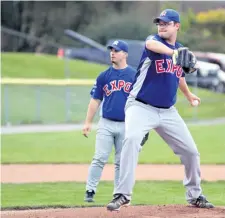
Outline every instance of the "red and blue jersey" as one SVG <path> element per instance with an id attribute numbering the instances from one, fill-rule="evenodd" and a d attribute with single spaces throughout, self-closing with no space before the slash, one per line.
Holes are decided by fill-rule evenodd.
<path id="1" fill-rule="evenodd" d="M 179 66 L 173 65 L 172 58 L 168 55 L 156 53 L 147 49 L 145 46 L 138 68 L 134 83 L 132 85 L 130 94 L 139 100 L 153 106 L 160 107 L 170 107 L 176 103 L 177 91 L 179 84 L 179 78 L 184 76 L 183 69 Z M 158 35 L 155 35 L 150 35 L 146 40 L 146 41 L 150 39 L 156 40 L 164 44 L 172 49 L 176 49 L 183 46 L 177 42 L 174 46 L 169 44 Z"/>
<path id="2" fill-rule="evenodd" d="M 91 94 L 92 98 L 101 100 L 102 101 L 101 113 L 100 113 L 102 117 L 108 119 L 118 121 L 125 121 L 125 115 L 124 108 L 127 100 L 128 94 L 129 96 L 131 86 L 134 80 L 137 71 L 133 68 L 129 66 L 123 69 L 116 69 L 111 66 L 105 71 L 100 74 L 96 79 L 96 83 L 92 89 Z"/>

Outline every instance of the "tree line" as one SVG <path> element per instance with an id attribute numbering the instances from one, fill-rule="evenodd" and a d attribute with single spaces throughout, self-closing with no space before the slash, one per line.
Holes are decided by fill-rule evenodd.
<path id="1" fill-rule="evenodd" d="M 150 34 L 155 32 L 155 27 L 152 23 L 153 18 L 158 15 L 161 10 L 168 7 L 181 11 L 182 17 L 182 27 L 179 40 L 187 46 L 203 50 L 212 50 L 221 52 L 225 52 L 224 48 L 221 44 L 224 40 L 224 25 L 217 26 L 199 21 L 196 18 L 197 13 L 211 9 L 225 8 L 225 2 L 168 2 L 156 1 L 152 2 L 126 1 L 105 1 L 101 2 L 93 1 L 94 2 L 86 1 L 49 1 L 1 1 L 1 20 L 2 26 L 18 31 L 32 37 L 38 37 L 43 40 L 49 41 L 53 41 L 60 44 L 67 44 L 80 47 L 79 43 L 73 42 L 63 35 L 64 29 L 71 29 L 87 36 L 104 45 L 109 38 L 122 38 L 144 40 Z M 35 52 L 39 49 L 48 52 L 56 52 L 47 45 L 43 45 L 37 42 L 5 33 L 1 31 L 2 39 L 2 51 L 31 51 Z"/>

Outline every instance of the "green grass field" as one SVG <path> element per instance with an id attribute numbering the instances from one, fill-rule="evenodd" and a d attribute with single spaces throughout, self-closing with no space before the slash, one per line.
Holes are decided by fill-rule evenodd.
<path id="1" fill-rule="evenodd" d="M 70 122 L 81 123 L 85 118 L 86 110 L 90 97 L 91 86 L 72 86 L 68 87 L 56 86 L 35 86 L 13 85 L 2 85 L 1 101 L 2 105 L 1 120 L 2 124 L 10 123 L 15 124 L 44 123 L 61 123 Z M 55 56 L 45 55 L 38 56 L 33 54 L 15 53 L 2 53 L 2 77 L 43 78 L 50 78 L 54 79 L 65 78 L 64 70 L 65 68 L 65 61 L 59 59 Z M 223 94 L 214 93 L 208 90 L 198 89 L 196 94 L 202 99 L 202 103 L 200 107 L 196 108 L 192 108 L 179 91 L 177 107 L 180 113 L 186 120 L 195 119 L 207 119 L 219 117 L 225 117 L 225 95 Z M 71 78 L 84 78 L 95 79 L 99 73 L 106 69 L 107 66 L 95 64 L 77 60 L 71 60 L 69 63 L 69 69 Z"/>
<path id="2" fill-rule="evenodd" d="M 76 60 L 70 60 L 66 62 L 62 59 L 58 59 L 56 55 L 55 56 L 51 55 L 36 55 L 32 53 L 9 53 L 5 52 L 1 54 L 2 61 L 1 59 L 2 69 L 2 77 L 21 78 L 44 78 L 57 79 L 61 79 L 65 78 L 65 70 L 67 67 L 71 78 L 91 78 L 95 79 L 98 74 L 106 69 L 108 67 L 105 65 L 96 64 L 92 63 L 88 63 L 84 61 Z"/>
<path id="3" fill-rule="evenodd" d="M 42 123 L 59 123 L 72 122 L 79 123 L 85 119 L 86 113 L 86 109 L 90 99 L 89 93 L 91 89 L 91 86 L 75 86 L 71 87 L 53 86 L 13 86 L 8 86 L 2 85 L 2 124 L 6 123 L 6 111 L 9 117 L 8 121 L 13 124 L 19 124 Z M 8 109 L 5 108 L 4 97 L 6 94 L 8 97 Z"/>
<path id="4" fill-rule="evenodd" d="M 97 201 L 93 204 L 88 204 L 83 201 L 84 197 L 85 187 L 85 183 L 77 183 L 50 183 L 28 184 L 2 184 L 2 208 L 20 206 L 57 206 L 61 205 L 66 206 L 99 205 L 106 205 L 111 200 L 113 191 L 113 184 L 110 182 L 100 182 L 95 199 Z M 168 182 L 150 181 L 144 182 L 137 182 L 134 188 L 132 204 L 157 204 L 161 205 L 166 204 L 186 204 L 184 193 L 185 195 L 185 190 L 181 182 Z M 225 205 L 225 181 L 220 181 L 218 182 L 202 182 L 202 187 L 207 198 L 217 206 Z"/>
<path id="5" fill-rule="evenodd" d="M 8 122 L 14 124 L 45 123 L 61 123 L 70 122 L 79 123 L 84 121 L 88 104 L 90 99 L 90 94 L 91 86 L 76 86 L 70 87 L 48 86 L 39 86 L 3 85 L 2 88 L 2 123 L 5 124 L 8 116 Z M 225 117 L 225 95 L 211 92 L 206 90 L 198 90 L 198 95 L 201 97 L 202 101 L 201 105 L 197 108 L 192 108 L 179 92 L 178 101 L 176 105 L 182 117 L 186 120 L 197 118 L 198 119 L 209 119 L 219 117 Z M 98 116 L 96 116 L 96 121 Z"/>
<path id="6" fill-rule="evenodd" d="M 74 87 L 41 86 L 3 85 L 1 94 L 2 104 L 2 124 L 6 123 L 6 117 L 8 122 L 13 124 L 30 123 L 58 123 L 71 122 L 80 123 L 85 119 L 86 109 L 90 98 L 89 93 L 92 86 L 72 86 Z M 91 133 L 89 138 L 87 139 L 82 136 L 80 131 L 47 133 L 8 135 L 1 135 L 1 160 L 2 164 L 13 163 L 90 163 L 94 154 L 95 130 Z M 101 72 L 108 67 L 76 60 L 66 62 L 53 56 L 43 55 L 39 56 L 31 54 L 15 53 L 2 53 L 2 77 L 41 78 L 47 78 L 56 79 L 65 78 L 65 68 L 71 78 L 85 78 L 94 79 Z M 85 206 L 90 205 L 83 202 L 85 187 L 84 183 L 69 182 L 71 183 L 2 184 L 1 185 L 1 208 L 35 206 Z M 132 204 L 186 204 L 184 196 L 185 190 L 181 182 L 174 182 L 145 181 L 141 182 L 137 182 L 135 186 Z M 225 152 L 225 137 L 224 133 L 225 125 L 219 125 L 215 126 L 195 126 L 189 127 L 201 154 L 201 164 L 225 164 L 225 160 L 223 155 Z M 197 93 L 202 100 L 201 106 L 197 108 L 191 108 L 179 92 L 177 107 L 181 115 L 186 119 L 206 119 L 225 116 L 225 95 L 213 93 L 206 90 L 198 89 Z M 154 131 L 150 134 L 150 138 L 140 154 L 139 163 L 179 163 L 180 161 L 158 135 Z M 225 181 L 212 182 L 208 183 L 203 181 L 202 186 L 205 194 L 216 206 L 225 205 Z M 106 205 L 111 199 L 113 190 L 113 186 L 112 182 L 100 182 L 95 200 L 95 205 Z M 109 163 L 113 163 L 113 154 L 110 155 Z"/>
<path id="7" fill-rule="evenodd" d="M 75 131 L 73 132 L 40 133 L 32 134 L 2 135 L 2 163 L 90 163 L 94 153 L 95 135 L 95 131 L 93 131 L 88 139 L 82 136 L 81 131 Z M 223 154 L 225 154 L 225 136 L 224 134 L 225 124 L 221 125 L 205 126 L 191 126 L 190 130 L 195 140 L 201 155 L 201 164 L 225 164 L 225 159 Z M 162 139 L 152 130 L 148 141 L 140 154 L 139 163 L 180 163 L 178 157 L 174 155 L 172 151 Z M 113 164 L 113 152 L 110 157 L 109 162 Z"/>

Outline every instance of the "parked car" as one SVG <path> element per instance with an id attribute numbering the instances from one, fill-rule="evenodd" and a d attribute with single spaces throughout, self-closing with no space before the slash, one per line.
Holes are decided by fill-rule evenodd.
<path id="1" fill-rule="evenodd" d="M 220 66 L 221 70 L 225 72 L 225 54 L 220 53 L 204 52 L 195 51 L 194 53 L 199 61 L 203 61 L 216 64 Z"/>
<path id="2" fill-rule="evenodd" d="M 61 57 L 68 57 L 66 58 L 85 60 L 92 62 L 109 65 L 110 64 L 109 51 L 107 50 L 107 46 L 117 39 L 111 39 L 107 41 L 106 45 L 103 45 L 89 38 L 71 30 L 65 30 L 66 35 L 74 40 L 78 40 L 78 41 L 83 43 L 85 46 L 84 48 L 59 48 L 58 52 L 58 56 Z M 119 39 L 124 40 L 128 43 L 129 49 L 129 53 L 127 63 L 132 66 L 135 68 L 138 66 L 144 46 L 145 41 L 137 40 L 120 39 L 122 38 Z"/>
<path id="3" fill-rule="evenodd" d="M 188 84 L 192 86 L 196 86 L 198 87 L 205 88 L 218 92 L 225 93 L 225 74 L 220 68 L 217 64 L 214 64 L 202 61 L 198 61 L 199 68 L 196 73 L 186 75 L 186 79 L 187 83 Z"/>
<path id="4" fill-rule="evenodd" d="M 70 59 L 75 59 L 84 60 L 101 64 L 108 64 L 109 66 L 110 62 L 109 53 L 106 51 L 101 51 L 95 48 L 86 47 L 84 48 L 61 48 L 58 50 L 63 50 L 62 55 L 62 56 L 66 57 Z"/>

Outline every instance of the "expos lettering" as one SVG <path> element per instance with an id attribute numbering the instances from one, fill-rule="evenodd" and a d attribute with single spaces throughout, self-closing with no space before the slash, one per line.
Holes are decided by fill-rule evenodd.
<path id="1" fill-rule="evenodd" d="M 172 60 L 170 59 L 161 59 L 159 60 L 155 60 L 155 65 L 157 74 L 158 73 L 170 73 L 174 74 L 174 72 L 179 79 L 182 75 L 183 71 L 181 67 L 177 65 L 173 65 Z"/>
<path id="2" fill-rule="evenodd" d="M 125 80 L 114 80 L 110 82 L 111 89 L 110 89 L 108 84 L 106 84 L 103 88 L 103 89 L 105 92 L 106 96 L 110 96 L 108 95 L 112 94 L 112 92 L 116 91 L 120 91 L 123 87 L 124 92 L 128 93 L 130 92 L 130 88 L 132 84 L 132 83 L 124 81 Z"/>

